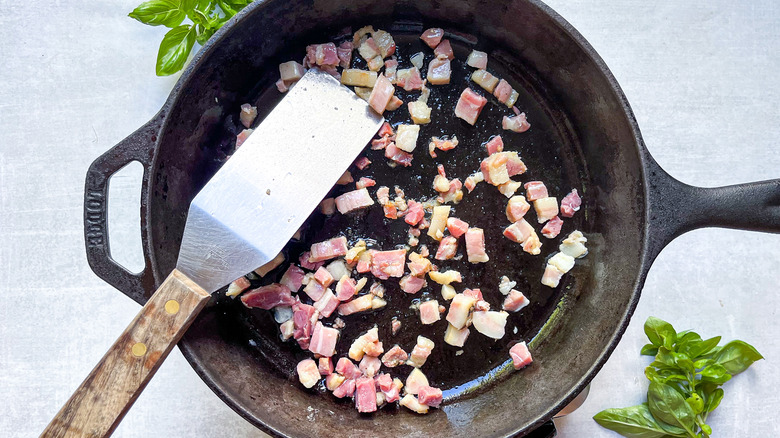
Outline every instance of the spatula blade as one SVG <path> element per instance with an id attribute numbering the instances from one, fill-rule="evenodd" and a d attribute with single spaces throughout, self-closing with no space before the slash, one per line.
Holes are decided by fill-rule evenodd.
<path id="1" fill-rule="evenodd" d="M 272 260 L 281 250 L 378 130 L 385 119 L 372 111 L 366 103 L 332 76 L 317 69 L 311 69 L 303 77 L 253 132 L 242 146 L 223 166 L 197 195 L 191 203 L 176 267 L 209 292 L 213 292 L 244 274 Z"/>

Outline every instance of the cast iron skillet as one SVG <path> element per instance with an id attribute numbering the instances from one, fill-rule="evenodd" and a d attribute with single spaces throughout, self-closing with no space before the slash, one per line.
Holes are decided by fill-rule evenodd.
<path id="1" fill-rule="evenodd" d="M 561 197 L 570 186 L 582 189 L 587 203 L 576 222 L 589 238 L 590 254 L 537 311 L 546 325 L 524 327 L 519 336 L 532 340 L 535 364 L 498 384 L 466 395 L 457 391 L 443 408 L 423 417 L 402 411 L 383 412 L 361 418 L 350 405 L 305 392 L 279 369 L 273 337 L 247 329 L 247 314 L 220 300 L 201 314 L 179 346 L 204 381 L 239 414 L 268 433 L 281 436 L 428 436 L 433 435 L 470 436 L 554 435 L 550 419 L 588 384 L 617 344 L 636 305 L 647 271 L 659 251 L 673 238 L 696 227 L 717 226 L 780 233 L 780 180 L 710 189 L 691 187 L 671 178 L 648 154 L 626 99 L 603 61 L 571 26 L 541 2 L 516 0 L 501 4 L 474 0 L 443 0 L 434 2 L 310 1 L 267 0 L 250 5 L 208 42 L 182 76 L 158 116 L 92 163 L 87 176 L 85 199 L 85 232 L 88 260 L 95 273 L 139 303 L 144 303 L 175 264 L 189 202 L 228 155 L 238 106 L 249 99 L 261 99 L 278 74 L 276 65 L 292 53 L 300 54 L 303 44 L 341 34 L 344 27 L 386 23 L 393 33 L 418 32 L 424 27 L 443 26 L 461 54 L 472 45 L 490 50 L 491 66 L 498 65 L 511 78 L 538 121 L 525 141 L 514 144 L 526 160 L 539 160 L 536 167 Z M 107 192 L 109 177 L 132 160 L 144 164 L 141 219 L 145 269 L 134 275 L 111 260 L 106 226 Z M 463 162 L 454 154 L 449 164 L 456 167 Z M 262 324 L 253 320 L 249 326 L 256 328 Z"/>

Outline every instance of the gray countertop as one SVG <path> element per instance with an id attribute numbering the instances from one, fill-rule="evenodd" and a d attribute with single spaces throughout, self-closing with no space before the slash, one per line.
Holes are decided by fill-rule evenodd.
<path id="1" fill-rule="evenodd" d="M 71 1 L 19 6 L 0 1 L 0 230 L 0 436 L 37 436 L 138 310 L 138 306 L 96 277 L 86 263 L 82 230 L 82 200 L 85 171 L 92 160 L 148 120 L 160 108 L 176 79 L 154 77 L 154 58 L 164 29 L 146 27 L 126 17 L 135 1 Z M 770 0 L 746 3 L 720 0 L 704 2 L 576 0 L 547 2 L 577 28 L 599 52 L 620 82 L 633 108 L 650 151 L 673 176 L 693 185 L 716 186 L 780 177 L 780 4 Z M 644 341 L 641 325 L 650 314 L 671 321 L 679 328 L 694 328 L 704 335 L 744 339 L 757 347 L 767 358 L 725 385 L 726 397 L 710 421 L 717 436 L 777 436 L 780 400 L 775 389 L 780 374 L 777 308 L 780 303 L 780 236 L 709 228 L 681 236 L 661 253 L 651 270 L 638 309 L 620 345 L 593 382 L 590 397 L 576 413 L 557 421 L 560 437 L 615 437 L 590 419 L 600 409 L 638 404 L 647 386 L 642 370 L 649 360 L 637 354 Z M 218 400 L 175 349 L 116 431 L 117 437 L 176 436 L 261 436 L 259 432 Z M 128 173 L 112 179 L 112 245 L 116 257 L 132 267 L 139 267 L 138 174 Z"/>

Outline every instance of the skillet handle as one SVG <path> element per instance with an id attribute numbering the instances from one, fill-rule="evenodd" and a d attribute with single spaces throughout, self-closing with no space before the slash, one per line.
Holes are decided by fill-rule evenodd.
<path id="1" fill-rule="evenodd" d="M 129 271 L 120 265 L 111 257 L 107 218 L 109 179 L 118 171 L 133 161 L 138 161 L 143 165 L 142 191 L 148 187 L 149 177 L 156 140 L 161 129 L 163 118 L 161 112 L 150 121 L 96 159 L 90 166 L 86 175 L 84 206 L 84 231 L 87 257 L 88 263 L 97 276 L 121 291 L 140 304 L 145 302 L 145 291 L 152 291 L 155 285 L 150 264 L 145 226 L 146 205 L 141 204 L 142 246 L 144 253 L 145 267 L 140 273 L 136 274 Z"/>
<path id="2" fill-rule="evenodd" d="M 686 232 L 705 227 L 717 227 L 776 233 L 780 233 L 780 179 L 713 188 L 703 188 L 688 185 L 677 180 L 664 171 L 651 156 L 647 154 L 648 171 L 649 221 L 649 253 L 653 260 L 663 248 L 676 237 Z"/>
<path id="3" fill-rule="evenodd" d="M 111 434 L 173 348 L 209 300 L 211 295 L 178 270 L 174 270 L 147 302 L 138 314 L 58 413 L 40 436 L 45 438 L 64 437 L 107 437 Z"/>

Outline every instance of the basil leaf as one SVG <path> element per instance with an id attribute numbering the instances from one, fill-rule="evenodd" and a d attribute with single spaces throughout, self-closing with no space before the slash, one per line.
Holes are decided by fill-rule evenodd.
<path id="1" fill-rule="evenodd" d="M 693 363 L 695 369 L 701 369 L 714 362 L 712 359 L 700 359 Z"/>
<path id="2" fill-rule="evenodd" d="M 170 75 L 182 69 L 190 53 L 195 42 L 196 31 L 195 26 L 183 25 L 172 29 L 164 36 L 159 49 L 156 67 L 156 74 L 159 76 L 165 76 Z"/>
<path id="3" fill-rule="evenodd" d="M 641 355 L 654 356 L 656 355 L 658 351 L 658 347 L 657 347 L 651 343 L 644 346 L 643 346 L 640 353 Z"/>
<path id="4" fill-rule="evenodd" d="M 179 0 L 150 0 L 141 4 L 132 11 L 128 16 L 146 24 L 153 26 L 163 25 L 172 28 L 178 26 L 186 16 L 185 11 L 181 8 L 181 4 Z"/>
<path id="5" fill-rule="evenodd" d="M 648 401 L 648 406 L 653 416 L 658 420 L 673 426 L 680 426 L 687 431 L 692 431 L 695 427 L 695 414 L 683 397 L 676 389 L 668 385 L 652 382 L 649 386 L 647 395 Z"/>
<path id="6" fill-rule="evenodd" d="M 706 354 L 718 345 L 722 337 L 718 336 L 705 340 L 701 340 L 690 342 L 680 349 L 680 352 L 686 354 L 690 357 L 694 359 Z"/>
<path id="7" fill-rule="evenodd" d="M 681 353 L 671 353 L 674 359 L 674 363 L 683 371 L 687 373 L 691 374 L 695 373 L 694 365 L 690 358 L 686 355 Z"/>
<path id="8" fill-rule="evenodd" d="M 644 326 L 645 333 L 652 344 L 658 346 L 664 346 L 669 349 L 671 349 L 677 338 L 676 332 L 675 331 L 671 324 L 660 319 L 651 316 L 647 320 Z"/>
<path id="9" fill-rule="evenodd" d="M 725 368 L 729 374 L 736 375 L 744 371 L 757 360 L 763 359 L 763 356 L 752 346 L 742 341 L 736 340 L 728 343 L 721 348 L 715 356 L 714 360 Z"/>
<path id="10" fill-rule="evenodd" d="M 716 388 L 712 393 L 707 396 L 707 401 L 705 405 L 705 412 L 711 412 L 718 407 L 722 400 L 724 395 L 724 390 L 721 388 Z"/>
<path id="11" fill-rule="evenodd" d="M 601 426 L 621 434 L 626 437 L 633 438 L 662 438 L 672 436 L 686 436 L 685 431 L 681 428 L 676 434 L 671 434 L 661 427 L 650 412 L 646 403 L 640 405 L 623 408 L 607 409 L 600 412 L 593 417 L 596 422 Z"/>
<path id="12" fill-rule="evenodd" d="M 731 379 L 731 375 L 724 366 L 717 363 L 715 363 L 708 366 L 703 369 L 699 373 L 702 377 L 702 381 L 708 381 L 717 384 L 722 384 Z"/>

